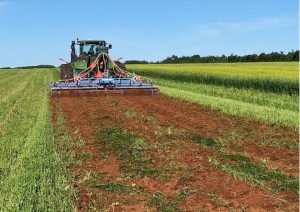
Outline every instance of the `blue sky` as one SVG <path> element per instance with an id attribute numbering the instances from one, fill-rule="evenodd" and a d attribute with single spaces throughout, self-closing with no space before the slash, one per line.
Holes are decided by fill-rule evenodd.
<path id="1" fill-rule="evenodd" d="M 198 54 L 202 55 L 245 54 L 278 51 L 288 51 L 299 48 L 299 41 L 298 0 L 176 0 L 92 0 L 88 1 L 54 0 L 45 1 L 31 0 L 0 0 L 0 67 L 45 64 L 52 64 L 57 65 L 61 62 L 56 58 L 62 57 L 69 61 L 70 41 L 77 38 L 84 39 L 105 39 L 114 46 L 110 54 L 115 58 L 122 57 L 126 60 L 133 59 L 143 59 L 154 61 L 163 59 L 174 54 L 180 56 Z"/>

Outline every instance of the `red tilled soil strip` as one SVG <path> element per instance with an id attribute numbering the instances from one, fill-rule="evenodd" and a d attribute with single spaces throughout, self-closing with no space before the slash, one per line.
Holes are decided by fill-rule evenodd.
<path id="1" fill-rule="evenodd" d="M 161 96 L 128 96 L 124 97 L 115 96 L 111 97 L 85 97 L 52 99 L 52 103 L 58 100 L 62 108 L 70 132 L 75 132 L 79 127 L 81 136 L 85 139 L 85 144 L 81 151 L 91 153 L 92 157 L 84 162 L 84 166 L 75 166 L 70 169 L 82 176 L 87 171 L 98 173 L 106 173 L 113 181 L 118 179 L 120 163 L 112 152 L 107 161 L 101 160 L 101 150 L 95 146 L 95 138 L 99 125 L 118 126 L 128 129 L 148 139 L 154 137 L 151 142 L 159 144 L 159 137 L 155 137 L 153 126 L 146 123 L 142 124 L 136 117 L 127 117 L 123 115 L 131 108 L 143 114 L 152 116 L 156 118 L 160 126 L 173 126 L 179 129 L 183 129 L 188 132 L 221 138 L 224 132 L 236 131 L 241 126 L 247 127 L 257 134 L 265 133 L 259 129 L 267 127 L 268 133 L 274 130 L 265 124 L 237 118 L 229 118 L 221 113 L 203 108 L 195 104 Z M 164 155 L 173 154 L 172 162 L 188 168 L 188 181 L 182 182 L 182 176 L 175 171 L 172 178 L 164 183 L 147 176 L 141 179 L 134 179 L 128 180 L 128 184 L 135 183 L 145 188 L 146 196 L 130 196 L 132 201 L 127 204 L 112 206 L 117 210 L 129 210 L 142 211 L 147 209 L 152 210 L 156 209 L 147 206 L 147 200 L 154 192 L 161 191 L 171 196 L 177 195 L 186 184 L 191 193 L 177 204 L 182 210 L 189 211 L 204 209 L 211 211 L 220 210 L 228 210 L 228 208 L 246 208 L 253 211 L 288 210 L 298 210 L 297 195 L 290 192 L 282 192 L 275 194 L 254 187 L 248 182 L 235 179 L 209 164 L 206 157 L 217 153 L 200 147 L 184 139 L 175 138 L 174 142 L 170 139 L 168 149 L 158 149 L 156 153 L 151 150 L 146 153 L 158 167 L 164 163 L 162 159 Z M 95 190 L 90 191 L 83 187 L 80 191 L 79 209 L 85 210 L 90 201 L 94 201 L 88 196 L 88 192 L 104 192 Z M 111 204 L 122 200 L 125 196 L 121 194 L 114 194 L 110 193 L 104 193 L 109 197 L 106 203 Z M 294 139 L 295 133 L 291 130 L 278 128 L 278 133 L 283 136 L 289 136 Z M 213 194 L 226 202 L 222 205 L 212 198 Z M 182 142 L 182 148 L 178 149 L 177 142 Z M 262 155 L 267 154 L 267 150 L 263 150 Z M 243 146 L 248 152 L 247 146 Z"/>
<path id="2" fill-rule="evenodd" d="M 254 121 L 249 118 L 241 118 L 225 116 L 223 113 L 205 108 L 193 103 L 163 96 L 158 96 L 152 97 L 146 96 L 144 97 L 134 97 L 134 99 L 121 97 L 115 97 L 128 108 L 133 108 L 143 113 L 152 115 L 158 119 L 161 124 L 170 125 L 170 124 L 179 128 L 187 130 L 189 132 L 217 138 L 222 138 L 222 134 L 235 132 L 238 137 L 239 141 L 242 141 L 241 146 L 241 151 L 260 159 L 268 159 L 270 164 L 285 170 L 289 174 L 298 175 L 299 169 L 299 164 L 298 151 L 285 148 L 280 148 L 266 145 L 262 147 L 261 143 L 264 138 L 283 138 L 298 143 L 298 133 L 293 130 L 293 129 L 276 125 L 272 126 L 266 124 L 266 123 Z M 250 132 L 254 138 L 252 140 L 248 138 L 245 139 L 243 133 L 245 131 Z M 233 143 L 230 147 L 234 148 L 237 144 Z"/>

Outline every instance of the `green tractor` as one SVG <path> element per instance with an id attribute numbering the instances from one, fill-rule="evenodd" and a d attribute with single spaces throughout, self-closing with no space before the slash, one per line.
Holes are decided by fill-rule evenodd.
<path id="1" fill-rule="evenodd" d="M 63 60 L 66 63 L 61 65 L 61 80 L 71 79 L 75 76 L 80 72 L 85 70 L 91 66 L 92 62 L 96 59 L 98 55 L 102 53 L 109 54 L 109 49 L 111 49 L 113 45 L 107 43 L 103 40 L 78 40 L 77 38 L 77 42 L 73 41 L 71 43 L 71 62 L 69 63 Z M 105 66 L 112 71 L 113 65 L 112 61 L 105 61 L 106 65 L 100 58 L 99 63 L 100 65 L 102 62 L 102 70 Z M 114 64 L 124 71 L 126 71 L 125 65 L 118 60 L 114 60 Z M 92 77 L 96 75 L 96 69 L 88 73 L 86 77 L 88 78 Z"/>
<path id="2" fill-rule="evenodd" d="M 124 64 L 123 64 L 118 60 L 113 60 L 109 55 L 109 50 L 113 46 L 102 40 L 79 40 L 75 41 L 71 41 L 71 62 L 69 63 L 62 59 L 60 59 L 66 63 L 61 65 L 61 80 L 52 83 L 51 94 L 52 96 L 71 95 L 98 95 L 111 93 L 114 94 L 146 94 L 155 95 L 159 93 L 159 88 L 153 85 L 151 80 L 127 71 Z"/>

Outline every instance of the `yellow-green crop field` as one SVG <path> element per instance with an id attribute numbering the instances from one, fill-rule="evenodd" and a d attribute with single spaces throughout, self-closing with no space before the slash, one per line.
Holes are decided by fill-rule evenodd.
<path id="1" fill-rule="evenodd" d="M 208 74 L 229 77 L 252 78 L 283 79 L 298 80 L 299 75 L 298 70 L 299 63 L 295 62 L 258 62 L 256 63 L 209 63 L 181 64 L 149 64 L 151 65 L 137 64 L 127 65 L 128 68 L 138 70 L 148 70 L 160 72 L 162 71 L 164 72 L 187 73 Z"/>
<path id="2" fill-rule="evenodd" d="M 299 106 L 298 102 L 299 86 L 298 82 L 299 74 L 298 70 L 299 64 L 296 62 L 287 62 L 279 63 L 274 62 L 270 63 L 247 63 L 205 64 L 147 64 L 127 65 L 128 69 L 153 80 L 155 84 L 159 85 L 161 90 L 164 94 L 181 98 L 201 104 L 211 108 L 220 110 L 226 113 L 239 116 L 251 116 L 253 119 L 266 121 L 273 124 L 277 123 L 298 128 L 298 118 Z"/>

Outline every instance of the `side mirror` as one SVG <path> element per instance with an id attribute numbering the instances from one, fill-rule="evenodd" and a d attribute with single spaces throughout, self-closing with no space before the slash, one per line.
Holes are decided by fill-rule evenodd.
<path id="1" fill-rule="evenodd" d="M 112 49 L 112 45 L 110 43 L 108 47 L 110 49 Z"/>

